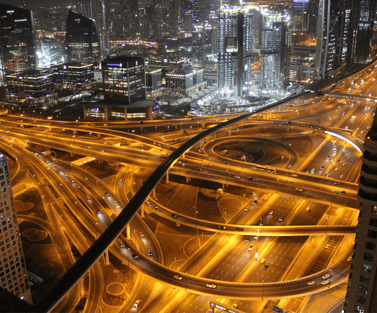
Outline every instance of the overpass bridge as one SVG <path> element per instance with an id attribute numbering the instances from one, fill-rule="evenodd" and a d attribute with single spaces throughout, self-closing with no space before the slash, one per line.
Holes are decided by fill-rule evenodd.
<path id="1" fill-rule="evenodd" d="M 365 96 L 353 94 L 349 94 L 325 91 L 323 90 L 321 90 L 319 91 L 323 93 L 323 95 L 328 96 L 340 98 L 350 99 L 361 100 L 367 100 L 377 102 L 377 97 L 369 96 Z"/>

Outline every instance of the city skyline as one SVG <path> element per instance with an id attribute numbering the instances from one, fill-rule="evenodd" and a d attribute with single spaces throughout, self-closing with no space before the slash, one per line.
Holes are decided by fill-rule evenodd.
<path id="1" fill-rule="evenodd" d="M 14 5 L 0 3 L 0 181 L 1 185 L 0 204 L 0 298 L 9 298 L 4 306 L 7 312 L 139 312 L 204 313 L 208 312 L 309 313 L 372 313 L 376 310 L 374 254 L 377 242 L 376 193 L 377 154 L 376 150 L 377 52 L 376 2 L 368 0 L 272 0 L 248 3 L 234 1 L 180 0 L 143 2 L 134 1 L 75 0 L 70 3 L 19 1 Z"/>

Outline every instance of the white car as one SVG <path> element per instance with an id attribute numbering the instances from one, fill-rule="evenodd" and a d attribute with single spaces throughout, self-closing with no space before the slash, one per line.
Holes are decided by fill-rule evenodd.
<path id="1" fill-rule="evenodd" d="M 322 276 L 322 279 L 326 280 L 326 279 L 330 278 L 330 274 L 325 274 L 327 275 Z"/>
<path id="2" fill-rule="evenodd" d="M 212 284 L 206 284 L 206 287 L 215 289 L 216 287 L 216 285 L 211 283 Z"/>
<path id="3" fill-rule="evenodd" d="M 306 285 L 309 285 L 310 286 L 315 284 L 315 281 L 310 281 L 306 283 L 308 284 Z"/>
<path id="4" fill-rule="evenodd" d="M 134 304 L 133 307 L 136 308 L 138 307 L 141 302 L 141 300 L 137 300 Z"/>
<path id="5" fill-rule="evenodd" d="M 329 284 L 330 281 L 329 280 L 325 280 L 320 283 L 323 285 Z"/>

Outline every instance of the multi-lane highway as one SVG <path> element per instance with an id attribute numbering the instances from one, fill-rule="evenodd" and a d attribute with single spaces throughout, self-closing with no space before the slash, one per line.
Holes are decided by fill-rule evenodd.
<path id="1" fill-rule="evenodd" d="M 209 293 L 219 300 L 243 299 L 237 301 L 238 307 L 246 311 L 263 309 L 267 299 L 281 299 L 320 292 L 339 284 L 346 279 L 349 266 L 348 258 L 357 219 L 357 180 L 362 148 L 362 140 L 370 125 L 374 112 L 374 101 L 306 96 L 308 99 L 299 99 L 262 112 L 256 116 L 218 130 L 215 134 L 208 134 L 169 169 L 165 181 L 160 183 L 141 207 L 141 216 L 137 215 L 110 249 L 111 253 L 140 274 L 133 294 L 122 307 L 123 312 L 129 310 L 137 299 L 141 301 L 137 311 L 196 312 L 205 311 Z M 15 185 L 26 172 L 35 177 L 34 182 L 45 202 L 45 207 L 51 227 L 59 229 L 53 237 L 59 246 L 65 229 L 81 253 L 85 252 L 99 235 L 106 230 L 141 186 L 150 173 L 170 157 L 182 142 L 237 115 L 154 121 L 117 123 L 48 121 L 19 115 L 1 116 L 0 136 L 2 148 L 17 151 L 19 170 L 14 176 Z M 199 242 L 198 250 L 188 255 L 180 266 L 172 268 L 173 255 L 159 229 L 191 237 Z M 90 271 L 90 296 L 84 309 L 88 312 L 96 312 L 104 289 L 101 267 L 98 261 Z M 211 203 L 211 210 L 218 210 L 220 218 L 209 211 L 209 199 L 202 197 L 203 189 L 190 184 L 193 180 L 201 185 L 216 184 L 212 194 L 218 203 Z M 377 95 L 373 82 L 374 72 L 364 74 L 364 83 L 354 92 Z M 186 196 L 174 189 L 181 185 L 196 198 L 189 206 L 182 202 L 180 209 L 172 205 Z M 79 299 L 80 289 L 71 289 L 69 300 L 58 307 L 73 308 Z M 94 166 L 110 169 L 114 173 L 108 177 L 93 173 Z M 221 206 L 226 197 L 233 199 L 231 203 L 244 203 L 236 207 Z M 160 290 L 153 280 L 144 280 L 144 274 L 167 284 Z M 348 91 L 349 86 L 345 82 L 335 90 L 341 94 Z M 330 283 L 323 284 L 322 276 L 330 272 Z M 63 262 L 70 266 L 73 262 L 72 257 Z M 59 203 L 58 198 L 63 199 L 64 207 Z M 69 152 L 71 157 L 60 157 Z M 263 150 L 264 156 L 255 153 Z M 190 309 L 185 310 L 189 301 Z"/>

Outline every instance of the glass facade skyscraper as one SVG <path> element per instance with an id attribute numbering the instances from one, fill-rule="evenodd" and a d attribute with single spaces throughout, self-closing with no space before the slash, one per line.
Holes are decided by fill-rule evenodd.
<path id="1" fill-rule="evenodd" d="M 69 62 L 77 62 L 92 63 L 97 66 L 100 62 L 99 43 L 96 29 L 95 24 L 93 20 L 81 14 L 77 13 L 73 11 L 69 11 L 67 19 L 66 46 L 67 44 L 67 57 Z"/>
<path id="2" fill-rule="evenodd" d="M 19 297 L 23 297 L 28 303 L 32 304 L 25 261 L 19 231 L 14 200 L 13 196 L 8 164 L 5 156 L 0 153 L 0 228 L 0 284 L 1 288 L 5 289 L 9 292 Z"/>
<path id="3" fill-rule="evenodd" d="M 144 59 L 139 57 L 120 57 L 105 59 L 102 64 L 104 99 L 111 99 L 115 101 L 119 101 L 125 104 L 130 104 L 141 100 L 145 100 L 145 66 Z"/>
<path id="4" fill-rule="evenodd" d="M 247 86 L 251 80 L 251 65 L 253 61 L 253 47 L 254 49 L 253 39 L 257 30 L 253 27 L 255 15 L 260 13 L 251 7 L 236 7 L 228 8 L 226 7 L 221 9 L 217 26 L 217 51 L 218 89 L 231 93 L 235 96 L 241 96 L 247 92 Z"/>
<path id="5" fill-rule="evenodd" d="M 0 4 L 0 84 L 5 84 L 5 75 L 18 71 L 22 71 L 35 68 L 35 52 L 33 34 L 33 17 L 31 11 L 13 6 L 4 4 Z"/>

